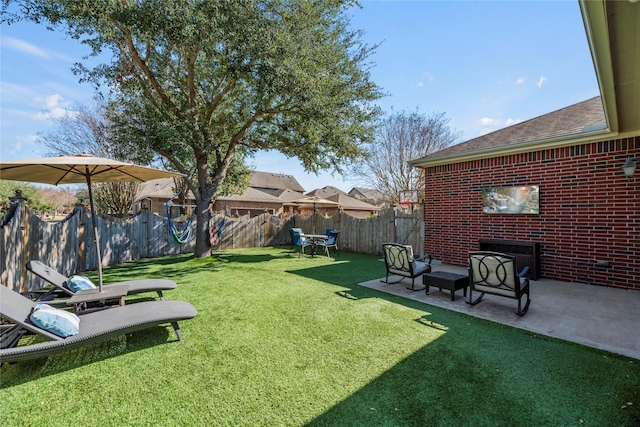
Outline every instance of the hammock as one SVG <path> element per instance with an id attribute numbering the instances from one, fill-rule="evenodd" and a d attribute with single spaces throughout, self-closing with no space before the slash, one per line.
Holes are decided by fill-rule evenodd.
<path id="1" fill-rule="evenodd" d="M 192 239 L 193 235 L 193 228 L 192 226 L 195 215 L 195 206 L 191 205 L 184 205 L 174 204 L 170 202 L 182 193 L 182 190 L 165 203 L 169 231 L 171 235 L 177 243 L 182 244 L 186 243 Z M 181 229 L 172 221 L 170 209 L 172 206 L 185 207 L 191 207 L 191 215 L 188 221 L 182 225 Z"/>
<path id="2" fill-rule="evenodd" d="M 210 246 L 217 246 L 222 236 L 222 234 L 225 224 L 226 218 L 226 214 L 222 220 L 220 226 L 215 226 L 215 219 L 212 209 L 209 212 L 209 225 L 208 229 L 209 235 L 209 242 Z"/>

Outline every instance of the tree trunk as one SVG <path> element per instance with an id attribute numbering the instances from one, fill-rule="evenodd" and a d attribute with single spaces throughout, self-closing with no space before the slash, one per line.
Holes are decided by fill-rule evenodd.
<path id="1" fill-rule="evenodd" d="M 196 243 L 194 253 L 194 258 L 201 258 L 211 256 L 211 248 L 209 244 L 208 234 L 209 214 L 209 200 L 199 200 L 197 206 Z"/>
<path id="2" fill-rule="evenodd" d="M 197 208 L 196 243 L 194 253 L 194 258 L 201 258 L 211 256 L 211 248 L 209 242 L 208 228 L 209 220 L 209 207 L 215 193 L 217 187 L 210 177 L 210 170 L 209 170 L 207 153 L 202 150 L 194 150 L 196 155 L 198 180 L 199 180 L 199 186 L 197 193 L 193 192 L 196 196 Z"/>

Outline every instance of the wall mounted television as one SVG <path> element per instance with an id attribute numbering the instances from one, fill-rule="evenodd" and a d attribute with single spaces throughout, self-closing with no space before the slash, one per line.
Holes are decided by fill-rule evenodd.
<path id="1" fill-rule="evenodd" d="M 540 198 L 538 185 L 529 185 L 527 186 L 514 186 L 491 188 L 483 190 L 483 213 L 488 214 L 539 214 L 539 204 Z"/>

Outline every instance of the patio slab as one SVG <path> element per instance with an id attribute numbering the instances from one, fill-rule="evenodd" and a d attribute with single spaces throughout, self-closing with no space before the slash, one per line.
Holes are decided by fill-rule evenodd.
<path id="1" fill-rule="evenodd" d="M 407 279 L 395 284 L 386 284 L 377 279 L 359 284 L 360 285 L 403 297 L 537 333 L 635 358 L 640 360 L 640 295 L 639 291 L 556 281 L 545 279 L 530 282 L 531 290 L 531 303 L 527 314 L 521 317 L 516 315 L 517 300 L 486 294 L 481 302 L 474 306 L 466 303 L 461 289 L 456 292 L 456 300 L 451 302 L 449 291 L 431 287 L 429 296 L 423 291 L 413 292 L 405 288 L 412 283 Z M 444 271 L 467 275 L 466 268 L 442 264 L 434 267 L 433 271 Z"/>

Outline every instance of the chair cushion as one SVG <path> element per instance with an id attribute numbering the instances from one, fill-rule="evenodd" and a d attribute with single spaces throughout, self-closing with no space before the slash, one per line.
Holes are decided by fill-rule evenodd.
<path id="1" fill-rule="evenodd" d="M 431 272 L 431 267 L 429 264 L 422 262 L 418 261 L 414 261 L 414 275 L 418 275 Z"/>
<path id="2" fill-rule="evenodd" d="M 60 337 L 65 337 L 77 335 L 79 331 L 79 317 L 72 313 L 64 310 L 54 308 L 46 304 L 36 304 L 34 311 L 30 314 L 30 319 L 33 324 Z"/>
<path id="3" fill-rule="evenodd" d="M 75 276 L 70 277 L 63 285 L 73 292 L 77 292 L 83 290 L 95 289 L 96 287 L 87 277 L 75 275 Z"/>

